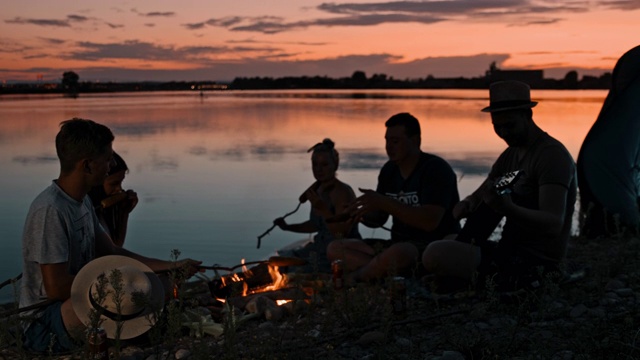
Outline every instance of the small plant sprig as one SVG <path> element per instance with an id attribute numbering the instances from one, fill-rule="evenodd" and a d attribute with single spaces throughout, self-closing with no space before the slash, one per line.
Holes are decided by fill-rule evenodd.
<path id="1" fill-rule="evenodd" d="M 113 269 L 109 275 L 109 282 L 113 290 L 112 297 L 116 312 L 117 315 L 116 320 L 116 330 L 114 338 L 115 358 L 120 358 L 121 338 L 122 328 L 124 324 L 124 321 L 122 321 L 122 306 L 124 298 L 124 285 L 123 281 L 122 274 L 119 269 Z"/>
<path id="2" fill-rule="evenodd" d="M 239 326 L 238 321 L 235 314 L 235 309 L 226 301 L 224 305 L 224 310 L 225 316 L 223 320 L 224 332 L 224 338 L 225 358 L 229 359 L 233 359 L 237 358 L 237 350 L 236 346 L 237 342 L 237 331 Z"/>
<path id="3" fill-rule="evenodd" d="M 94 292 L 93 296 L 96 303 L 102 308 L 108 294 L 107 287 L 109 280 L 106 275 L 103 273 L 97 277 L 97 286 L 95 286 L 93 290 Z M 92 308 L 89 313 L 89 328 L 96 328 L 100 327 L 103 321 L 101 318 L 103 311 Z"/>

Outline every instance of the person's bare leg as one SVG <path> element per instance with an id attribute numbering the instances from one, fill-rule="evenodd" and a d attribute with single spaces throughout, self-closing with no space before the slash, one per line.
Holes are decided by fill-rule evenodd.
<path id="1" fill-rule="evenodd" d="M 409 243 L 398 243 L 393 245 L 372 259 L 365 265 L 350 274 L 349 277 L 352 280 L 368 280 L 377 278 L 381 278 L 389 274 L 407 269 L 415 264 L 419 256 L 419 252 L 415 246 Z"/>
<path id="2" fill-rule="evenodd" d="M 78 317 L 73 309 L 72 304 L 70 298 L 61 304 L 61 314 L 64 326 L 71 337 L 77 340 L 82 340 L 84 336 L 85 325 L 81 321 Z"/>
<path id="3" fill-rule="evenodd" d="M 356 270 L 369 263 L 375 255 L 375 250 L 370 246 L 358 239 L 342 239 L 338 240 L 335 240 L 330 243 L 327 248 L 327 258 L 331 261 L 338 259 L 343 260 L 345 268 L 348 272 Z"/>
<path id="4" fill-rule="evenodd" d="M 422 262 L 427 271 L 437 276 L 448 276 L 471 280 L 476 271 L 481 259 L 481 251 L 479 247 L 458 241 L 452 240 L 441 240 L 430 243 L 425 250 L 422 256 Z"/>

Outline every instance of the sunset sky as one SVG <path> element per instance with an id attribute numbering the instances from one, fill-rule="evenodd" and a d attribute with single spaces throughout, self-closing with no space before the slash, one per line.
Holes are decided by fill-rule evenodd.
<path id="1" fill-rule="evenodd" d="M 640 0 L 521 0 L 351 1 L 325 2 L 321 0 L 272 1 L 268 0 L 95 1 L 4 0 L 0 14 L 0 82 L 31 81 L 41 77 L 46 81 L 58 81 L 64 71 L 76 71 L 82 81 L 202 80 L 227 81 L 240 76 L 316 76 L 345 77 L 360 69 L 369 76 L 378 73 L 399 78 L 481 76 L 494 60 L 501 69 L 544 69 L 545 77 L 562 78 L 569 70 L 577 70 L 580 75 L 599 75 L 612 69 L 617 59 L 626 51 L 640 44 Z"/>

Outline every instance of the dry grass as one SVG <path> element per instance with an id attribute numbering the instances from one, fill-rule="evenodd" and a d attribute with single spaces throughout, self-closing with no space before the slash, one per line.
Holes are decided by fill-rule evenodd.
<path id="1" fill-rule="evenodd" d="M 180 327 L 179 321 L 170 321 L 166 332 L 150 332 L 149 343 L 139 349 L 131 344 L 123 344 L 122 354 L 134 348 L 142 360 L 153 353 L 159 358 L 172 358 L 177 349 L 188 348 L 192 359 L 298 359 L 302 358 L 333 359 L 430 359 L 452 350 L 469 359 L 607 359 L 640 359 L 640 315 L 637 309 L 640 301 L 640 240 L 631 236 L 589 241 L 574 237 L 567 258 L 567 264 L 589 265 L 590 270 L 585 279 L 563 286 L 548 282 L 534 292 L 525 292 L 507 301 L 492 288 L 490 281 L 482 291 L 437 296 L 430 293 L 416 281 L 410 281 L 408 307 L 406 314 L 394 314 L 390 305 L 388 288 L 385 284 L 362 284 L 350 289 L 336 290 L 329 286 L 317 286 L 312 304 L 277 322 L 256 319 L 240 322 L 228 312 L 224 319 L 225 333 L 221 338 L 188 336 Z M 34 358 L 15 346 L 8 347 L 3 339 L 2 355 L 6 358 Z M 168 307 L 168 316 L 179 316 L 180 307 Z M 84 352 L 77 352 L 72 358 L 84 358 Z M 0 333 L 2 340 L 6 335 L 6 327 Z M 45 355 L 40 358 L 56 358 Z"/>

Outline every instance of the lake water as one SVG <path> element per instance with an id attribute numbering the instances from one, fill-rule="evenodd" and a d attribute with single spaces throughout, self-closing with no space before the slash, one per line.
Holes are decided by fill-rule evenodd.
<path id="1" fill-rule="evenodd" d="M 476 188 L 505 144 L 493 132 L 488 114 L 478 111 L 488 103 L 488 90 L 377 90 L 349 91 L 296 90 L 292 91 L 232 91 L 199 93 L 184 92 L 91 94 L 74 99 L 56 95 L 0 96 L 0 239 L 4 246 L 0 258 L 0 281 L 21 273 L 21 234 L 24 221 L 31 200 L 58 176 L 59 167 L 55 152 L 54 139 L 61 121 L 74 117 L 88 118 L 109 126 L 115 135 L 114 149 L 124 157 L 130 168 L 124 186 L 138 192 L 140 202 L 132 214 L 125 248 L 151 256 L 170 260 L 171 249 L 180 249 L 182 256 L 203 260 L 205 265 L 237 265 L 243 258 L 248 261 L 264 259 L 279 248 L 306 236 L 275 230 L 262 239 L 262 248 L 256 249 L 257 237 L 271 226 L 273 219 L 295 209 L 299 195 L 313 182 L 307 149 L 327 136 L 334 140 L 342 158 L 337 177 L 357 188 L 375 188 L 378 171 L 386 159 L 384 148 L 384 121 L 397 112 L 410 112 L 422 122 L 422 150 L 441 155 L 451 163 L 458 175 L 460 196 L 464 197 Z M 534 119 L 544 130 L 564 143 L 575 158 L 586 134 L 598 114 L 607 91 L 534 91 L 531 97 L 541 102 L 534 110 Z M 287 221 L 294 222 L 307 220 L 310 205 L 306 204 Z M 360 226 L 363 236 L 388 237 L 387 231 Z M 0 292 L 2 299 L 10 297 L 9 285 Z"/>

